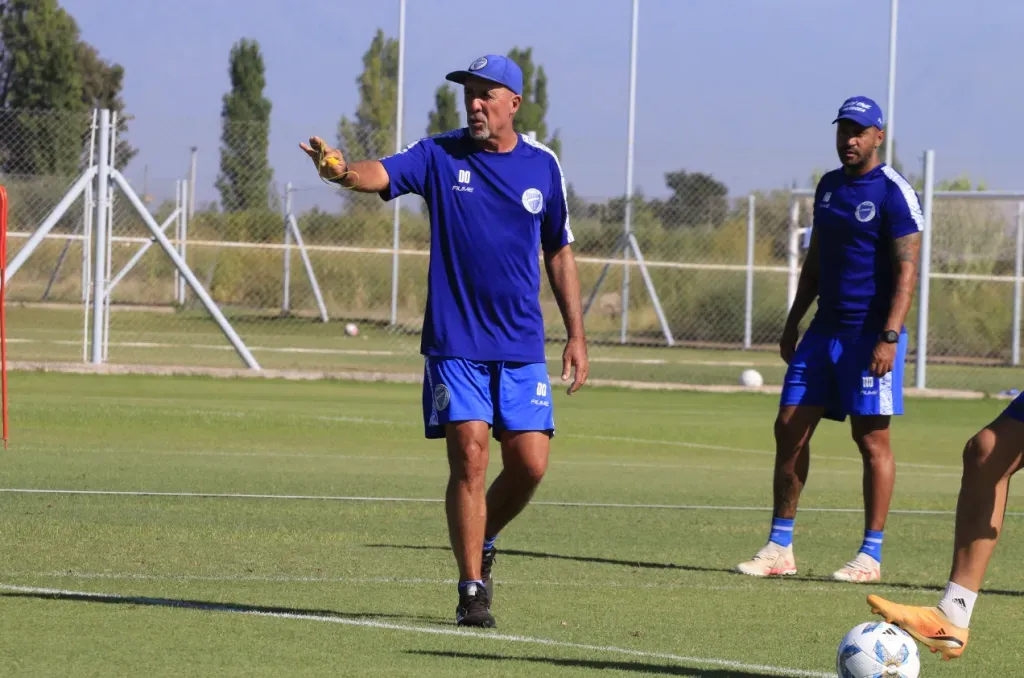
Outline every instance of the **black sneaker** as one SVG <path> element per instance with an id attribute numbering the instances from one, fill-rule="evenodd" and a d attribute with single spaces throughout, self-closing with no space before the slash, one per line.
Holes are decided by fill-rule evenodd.
<path id="1" fill-rule="evenodd" d="M 494 587 L 491 577 L 491 572 L 492 566 L 496 559 L 497 549 L 493 547 L 492 548 L 483 550 L 481 573 L 481 578 L 484 582 L 488 597 L 488 608 L 493 601 L 494 595 L 493 591 Z"/>
<path id="2" fill-rule="evenodd" d="M 496 622 L 489 610 L 489 601 L 486 589 L 472 583 L 460 590 L 459 604 L 456 610 L 456 624 L 460 626 L 483 627 L 496 627 Z"/>

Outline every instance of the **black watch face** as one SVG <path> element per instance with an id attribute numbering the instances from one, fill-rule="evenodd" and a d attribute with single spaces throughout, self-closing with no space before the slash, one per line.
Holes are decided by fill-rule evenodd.
<path id="1" fill-rule="evenodd" d="M 887 342 L 892 343 L 897 343 L 899 336 L 897 332 L 890 330 L 884 333 L 884 337 Z"/>

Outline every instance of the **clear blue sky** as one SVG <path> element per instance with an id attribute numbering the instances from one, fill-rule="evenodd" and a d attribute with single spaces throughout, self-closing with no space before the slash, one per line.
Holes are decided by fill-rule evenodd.
<path id="1" fill-rule="evenodd" d="M 864 93 L 886 104 L 889 0 L 640 0 L 635 186 L 650 195 L 664 194 L 663 173 L 681 168 L 712 173 L 736 194 L 806 181 L 814 169 L 835 166 L 831 120 L 844 97 Z M 361 58 L 377 27 L 397 38 L 398 2 L 338 0 L 178 0 L 172 3 L 137 0 L 60 0 L 101 55 L 126 67 L 126 110 L 137 118 L 130 125 L 130 141 L 141 150 L 126 174 L 138 185 L 148 163 L 151 192 L 161 197 L 173 196 L 173 179 L 186 175 L 191 145 L 199 146 L 198 199 L 215 199 L 221 99 L 228 88 L 227 63 L 231 45 L 242 36 L 259 40 L 267 66 L 267 96 L 273 103 L 270 157 L 277 181 L 309 186 L 317 181 L 296 143 L 315 133 L 334 141 L 338 117 L 355 112 Z M 434 91 L 447 71 L 467 66 L 477 55 L 530 46 L 550 77 L 549 128 L 561 131 L 563 170 L 582 196 L 607 197 L 624 193 L 631 0 L 520 0 L 514 3 L 468 3 L 463 0 L 407 0 L 406 142 L 424 133 Z M 1024 118 L 1024 89 L 1018 85 L 1024 49 L 1018 28 L 1024 24 L 1024 3 L 1016 0 L 905 0 L 901 3 L 895 129 L 899 157 L 915 173 L 925 148 L 935 149 L 940 178 L 967 173 L 997 189 L 1024 189 L 1024 163 L 1020 163 L 1019 121 Z M 515 14 L 487 14 L 487 8 L 513 6 Z"/>

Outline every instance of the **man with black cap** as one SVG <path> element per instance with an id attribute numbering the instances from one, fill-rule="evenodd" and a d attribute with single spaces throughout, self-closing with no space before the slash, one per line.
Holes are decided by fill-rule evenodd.
<path id="1" fill-rule="evenodd" d="M 469 126 L 416 141 L 397 154 L 378 160 L 350 162 L 316 136 L 300 147 L 312 158 L 321 177 L 359 192 L 378 193 L 386 201 L 411 192 L 423 197 L 430 211 L 431 236 L 427 300 L 420 345 L 425 361 L 423 388 L 423 420 L 426 438 L 446 440 L 450 473 L 445 500 L 449 534 L 460 576 L 456 621 L 459 625 L 493 627 L 491 567 L 496 555 L 495 540 L 502 529 L 525 508 L 545 473 L 554 426 L 550 383 L 546 366 L 544 321 L 540 304 L 540 252 L 569 337 L 563 352 L 562 381 L 574 377 L 567 391 L 572 394 L 587 381 L 588 361 L 579 284 L 571 243 L 566 187 L 559 161 L 550 149 L 513 129 L 513 119 L 521 103 L 523 76 L 519 66 L 505 56 L 490 54 L 474 60 L 467 69 L 448 73 L 447 80 L 462 84 Z M 503 467 L 489 489 L 485 489 L 490 435 L 500 443 Z"/>
<path id="2" fill-rule="evenodd" d="M 810 439 L 822 417 L 842 422 L 849 415 L 852 435 L 862 456 L 865 526 L 863 541 L 856 557 L 833 574 L 834 580 L 865 583 L 880 580 L 884 529 L 895 481 L 895 465 L 889 439 L 890 418 L 903 413 L 903 382 L 907 335 L 904 325 L 916 281 L 923 218 L 918 196 L 905 178 L 877 157 L 885 136 L 882 110 L 871 98 L 857 96 L 844 101 L 835 120 L 837 150 L 842 167 L 823 175 L 815 191 L 810 245 L 780 342 L 781 355 L 788 365 L 774 429 L 776 444 L 773 521 L 768 542 L 752 559 L 737 566 L 739 572 L 753 576 L 794 575 L 797 571 L 792 542 L 798 501 L 809 472 Z M 801 320 L 817 298 L 817 312 L 798 345 L 797 341 Z"/>

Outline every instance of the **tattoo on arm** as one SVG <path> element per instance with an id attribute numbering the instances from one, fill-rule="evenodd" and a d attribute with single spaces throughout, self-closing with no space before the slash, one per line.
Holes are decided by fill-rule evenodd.
<path id="1" fill-rule="evenodd" d="M 894 240 L 894 256 L 897 262 L 902 263 L 912 263 L 915 269 L 917 268 L 920 252 L 922 234 L 918 232 Z"/>

